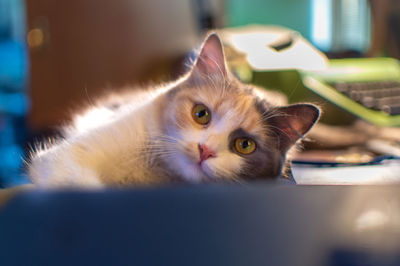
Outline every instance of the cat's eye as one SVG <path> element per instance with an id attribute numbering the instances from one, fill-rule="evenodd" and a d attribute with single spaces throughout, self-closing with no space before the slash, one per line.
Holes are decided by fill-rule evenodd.
<path id="1" fill-rule="evenodd" d="M 198 124 L 205 125 L 209 123 L 211 119 L 211 113 L 207 107 L 205 105 L 201 104 L 197 104 L 193 107 L 192 112 L 192 116 L 193 118 Z"/>
<path id="2" fill-rule="evenodd" d="M 237 138 L 234 143 L 234 146 L 237 152 L 238 152 L 245 155 L 249 154 L 255 151 L 256 147 L 256 145 L 255 141 L 250 138 L 242 137 L 244 138 Z"/>

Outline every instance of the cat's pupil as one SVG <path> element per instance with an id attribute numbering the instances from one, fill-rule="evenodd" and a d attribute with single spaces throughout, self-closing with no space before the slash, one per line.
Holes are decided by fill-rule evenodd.
<path id="1" fill-rule="evenodd" d="M 247 140 L 245 140 L 244 142 L 243 140 L 242 146 L 245 150 L 246 149 L 250 146 Z"/>
<path id="2" fill-rule="evenodd" d="M 195 122 L 196 122 L 199 124 L 204 125 L 208 124 L 211 119 L 211 114 L 208 108 L 202 104 L 198 104 L 194 106 L 192 112 L 192 116 Z"/>
<path id="3" fill-rule="evenodd" d="M 206 115 L 207 115 L 207 111 L 205 109 L 201 110 L 201 111 L 197 113 L 197 116 L 200 118 Z"/>

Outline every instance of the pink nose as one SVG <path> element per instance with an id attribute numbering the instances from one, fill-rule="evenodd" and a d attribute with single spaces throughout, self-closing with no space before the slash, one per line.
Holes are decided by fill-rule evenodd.
<path id="1" fill-rule="evenodd" d="M 211 157 L 216 157 L 215 153 L 207 146 L 204 144 L 199 144 L 198 146 L 200 153 L 200 163 L 205 160 L 206 160 Z"/>

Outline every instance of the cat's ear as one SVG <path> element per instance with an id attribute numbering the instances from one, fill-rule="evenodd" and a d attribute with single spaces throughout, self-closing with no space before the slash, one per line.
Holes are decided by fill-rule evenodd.
<path id="1" fill-rule="evenodd" d="M 226 76 L 227 72 L 223 50 L 222 44 L 220 39 L 217 34 L 213 33 L 207 37 L 203 44 L 199 55 L 196 61 L 192 70 L 192 75 L 215 75 L 215 74 L 219 75 Z"/>
<path id="2" fill-rule="evenodd" d="M 279 136 L 279 148 L 282 152 L 286 152 L 291 146 L 295 144 L 297 140 L 303 137 L 312 127 L 316 123 L 319 118 L 320 114 L 319 108 L 311 104 L 296 104 L 278 108 L 271 117 L 267 120 L 270 125 L 272 130 Z"/>

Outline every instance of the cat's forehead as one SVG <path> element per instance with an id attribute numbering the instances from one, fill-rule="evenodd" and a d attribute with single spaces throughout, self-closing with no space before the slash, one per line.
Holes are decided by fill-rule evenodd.
<path id="1" fill-rule="evenodd" d="M 246 132 L 252 132 L 260 126 L 259 123 L 261 119 L 261 115 L 258 111 L 255 105 L 255 97 L 247 94 L 232 94 L 231 96 L 225 97 L 219 101 L 213 102 L 211 107 L 214 113 L 222 118 L 227 121 L 231 122 L 233 127 L 239 127 L 243 128 Z"/>
<path id="2" fill-rule="evenodd" d="M 261 103 L 261 99 L 253 93 L 251 89 L 246 87 L 239 87 L 232 84 L 226 85 L 223 84 L 216 88 L 212 85 L 192 88 L 185 90 L 185 95 L 194 103 L 200 103 L 206 105 L 211 111 L 216 121 L 227 130 L 233 130 L 237 128 L 241 128 L 250 134 L 263 135 L 262 111 L 266 108 L 260 108 Z"/>

